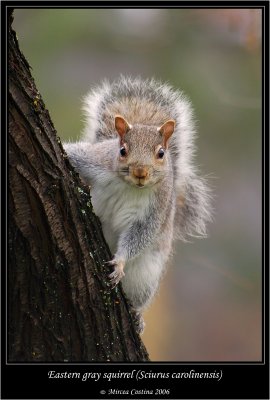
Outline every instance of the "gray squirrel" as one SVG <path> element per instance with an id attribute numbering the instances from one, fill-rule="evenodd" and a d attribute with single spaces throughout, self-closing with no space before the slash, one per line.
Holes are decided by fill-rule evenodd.
<path id="1" fill-rule="evenodd" d="M 182 92 L 173 90 L 170 86 L 151 79 L 145 80 L 121 76 L 111 84 L 107 80 L 99 87 L 92 90 L 84 99 L 84 107 L 86 122 L 81 141 L 74 143 L 65 143 L 64 147 L 71 162 L 82 178 L 90 187 L 94 212 L 100 218 L 105 238 L 114 257 L 109 263 L 115 270 L 108 276 L 113 287 L 121 281 L 124 290 L 136 312 L 139 319 L 139 331 L 143 332 L 144 324 L 141 313 L 149 304 L 157 291 L 159 283 L 172 252 L 173 239 L 187 240 L 189 236 L 206 236 L 206 224 L 211 220 L 210 191 L 204 178 L 199 177 L 193 162 L 195 130 L 191 105 Z"/>

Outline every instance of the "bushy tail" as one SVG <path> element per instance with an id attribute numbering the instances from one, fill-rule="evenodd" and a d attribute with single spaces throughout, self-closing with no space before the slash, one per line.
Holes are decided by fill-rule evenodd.
<path id="1" fill-rule="evenodd" d="M 212 200 L 211 191 L 205 179 L 197 176 L 195 174 L 187 179 L 182 191 L 178 193 L 176 203 L 177 203 L 175 221 L 175 238 L 187 241 L 189 236 L 196 237 L 207 237 L 207 224 L 212 221 Z"/>

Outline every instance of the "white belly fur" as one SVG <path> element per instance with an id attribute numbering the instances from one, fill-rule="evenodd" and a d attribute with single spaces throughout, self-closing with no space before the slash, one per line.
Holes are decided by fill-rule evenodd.
<path id="1" fill-rule="evenodd" d="M 110 181 L 105 182 L 94 185 L 91 192 L 94 211 L 101 221 L 105 238 L 113 254 L 116 253 L 118 240 L 121 233 L 128 229 L 138 218 L 143 218 L 153 195 L 150 188 L 139 189 L 131 186 L 119 179 L 117 184 L 115 178 Z M 125 267 L 125 275 L 122 281 L 123 288 L 135 308 L 140 309 L 148 303 L 155 294 L 164 265 L 166 261 L 164 256 L 162 258 L 160 252 L 155 252 L 153 248 L 149 247 L 143 251 L 143 253 L 133 259 L 128 261 Z"/>
<path id="2" fill-rule="evenodd" d="M 105 238 L 108 243 L 110 248 L 113 253 L 116 251 L 116 246 L 119 236 L 133 224 L 137 220 L 144 217 L 145 213 L 149 207 L 149 203 L 153 194 L 149 188 L 141 189 L 133 187 L 119 179 L 117 181 L 114 176 L 114 179 L 108 180 L 94 184 L 91 193 L 94 211 L 101 221 Z"/>

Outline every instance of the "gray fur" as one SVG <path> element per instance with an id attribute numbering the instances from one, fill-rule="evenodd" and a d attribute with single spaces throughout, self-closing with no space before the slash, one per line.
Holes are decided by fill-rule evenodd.
<path id="1" fill-rule="evenodd" d="M 190 103 L 181 92 L 173 90 L 170 86 L 153 80 L 132 79 L 121 76 L 118 80 L 112 83 L 105 82 L 85 97 L 84 110 L 86 114 L 86 123 L 81 142 L 64 144 L 71 161 L 86 183 L 90 184 L 94 211 L 100 217 L 105 237 L 114 255 L 111 264 L 115 266 L 115 271 L 110 275 L 112 284 L 117 284 L 121 280 L 124 289 L 136 310 L 141 311 L 149 304 L 156 292 L 172 250 L 172 240 L 178 238 L 185 241 L 188 236 L 205 236 L 207 223 L 211 220 L 210 193 L 206 181 L 197 174 L 193 159 L 194 151 L 194 125 Z M 119 159 L 120 140 L 114 125 L 115 115 L 122 115 L 129 125 L 129 130 L 124 137 L 128 152 L 127 161 Z M 171 137 L 162 162 L 158 161 L 155 151 L 160 148 L 163 136 L 158 129 L 168 120 L 175 120 L 175 130 Z M 148 174 L 143 189 L 138 188 L 131 169 L 137 166 L 146 168 Z"/>
<path id="2" fill-rule="evenodd" d="M 117 137 L 114 127 L 112 108 L 115 107 L 114 112 L 122 115 L 132 124 L 141 123 L 139 124 L 161 126 L 167 119 L 174 119 L 176 123 L 175 131 L 169 143 L 169 149 L 172 160 L 173 170 L 174 187 L 176 198 L 182 198 L 181 206 L 177 206 L 174 237 L 185 241 L 189 236 L 202 237 L 206 236 L 207 225 L 211 220 L 211 192 L 205 179 L 198 175 L 194 162 L 195 144 L 195 125 L 193 119 L 193 111 L 190 103 L 182 92 L 174 89 L 168 85 L 152 79 L 143 80 L 139 78 L 121 77 L 110 84 L 107 80 L 99 87 L 91 91 L 84 99 L 84 108 L 86 125 L 83 134 L 83 140 L 91 143 L 100 142 L 109 138 Z M 145 104 L 151 104 L 151 115 Z M 127 108 L 128 100 L 131 107 Z"/>

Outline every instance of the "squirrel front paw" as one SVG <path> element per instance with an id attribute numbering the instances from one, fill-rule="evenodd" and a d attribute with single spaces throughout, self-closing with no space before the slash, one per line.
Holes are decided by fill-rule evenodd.
<path id="1" fill-rule="evenodd" d="M 124 276 L 125 275 L 124 270 L 125 263 L 123 261 L 119 261 L 115 259 L 112 260 L 106 263 L 112 266 L 114 266 L 114 271 L 110 274 L 109 275 L 110 285 L 111 283 L 112 288 L 116 287 L 116 286 Z"/>

